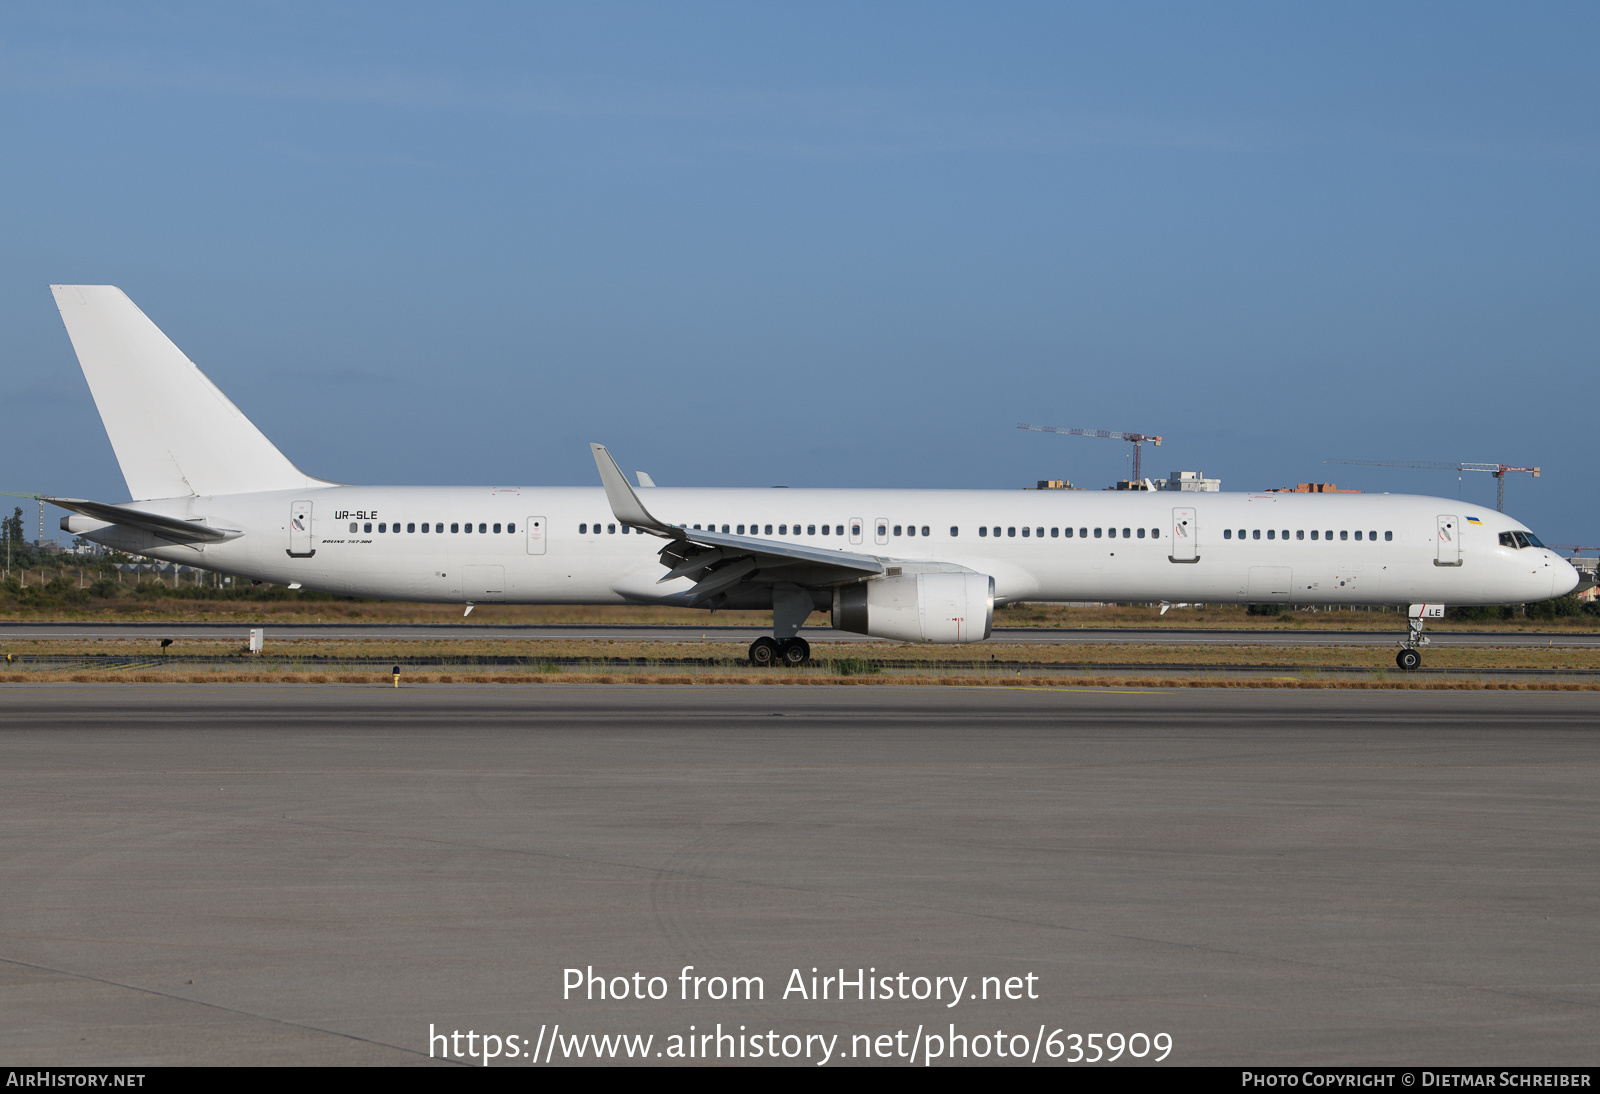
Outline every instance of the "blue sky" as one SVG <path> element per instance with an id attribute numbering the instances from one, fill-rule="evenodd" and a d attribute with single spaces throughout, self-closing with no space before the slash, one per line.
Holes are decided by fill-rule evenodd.
<path id="1" fill-rule="evenodd" d="M 120 500 L 126 492 L 46 287 L 51 281 L 118 284 L 307 472 L 351 482 L 595 484 L 591 439 L 664 484 L 1019 488 L 1052 476 L 1099 488 L 1125 473 L 1125 444 L 1015 431 L 1018 421 L 1164 434 L 1145 472 L 1199 469 L 1237 490 L 1329 479 L 1368 489 L 1456 495 L 1456 475 L 1324 465 L 1326 457 L 1539 463 L 1544 477 L 1508 481 L 1508 508 L 1552 542 L 1600 543 L 1589 487 L 1600 240 L 1600 9 L 1591 4 L 649 4 L 11 4 L 0 10 L 0 487 Z M 1463 496 L 1492 508 L 1494 480 L 1472 475 Z"/>

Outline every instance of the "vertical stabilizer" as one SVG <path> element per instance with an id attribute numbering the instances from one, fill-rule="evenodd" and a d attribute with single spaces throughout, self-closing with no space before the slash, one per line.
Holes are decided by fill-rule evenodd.
<path id="1" fill-rule="evenodd" d="M 51 288 L 133 500 L 255 492 L 326 485 L 300 472 L 234 405 L 117 287 L 56 285 Z"/>

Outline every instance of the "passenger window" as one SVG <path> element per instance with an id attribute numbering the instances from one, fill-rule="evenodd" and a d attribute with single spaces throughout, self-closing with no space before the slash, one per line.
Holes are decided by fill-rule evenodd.
<path id="1" fill-rule="evenodd" d="M 487 529 L 487 525 L 484 523 L 479 523 L 478 528 L 478 532 L 482 534 L 486 533 Z"/>
<path id="2" fill-rule="evenodd" d="M 416 529 L 416 525 L 413 523 L 407 523 L 407 533 L 415 533 Z"/>
<path id="3" fill-rule="evenodd" d="M 1094 530 L 1094 538 L 1102 538 L 1102 529 L 1097 526 Z"/>
<path id="4" fill-rule="evenodd" d="M 855 538 L 860 538 L 862 534 L 861 526 L 856 523 L 852 523 L 851 528 L 851 535 Z"/>
<path id="5" fill-rule="evenodd" d="M 1115 528 L 1107 528 L 1107 533 L 1109 538 L 1116 538 L 1117 532 Z"/>
<path id="6" fill-rule="evenodd" d="M 764 534 L 769 536 L 773 534 L 773 527 L 770 523 L 764 526 Z"/>
<path id="7" fill-rule="evenodd" d="M 1267 539 L 1271 540 L 1275 539 L 1275 530 L 1268 529 L 1267 532 Z"/>
<path id="8" fill-rule="evenodd" d="M 959 526 L 951 526 L 950 533 L 951 537 L 954 538 L 958 537 L 959 533 Z"/>
<path id="9" fill-rule="evenodd" d="M 739 523 L 736 530 L 738 535 L 743 535 L 745 531 L 745 525 Z"/>
<path id="10" fill-rule="evenodd" d="M 492 530 L 496 535 L 502 532 L 502 523 L 495 523 Z"/>
<path id="11" fill-rule="evenodd" d="M 1257 540 L 1261 539 L 1261 533 L 1259 529 L 1255 529 L 1257 530 L 1252 530 L 1252 539 Z"/>
<path id="12" fill-rule="evenodd" d="M 1142 527 L 1138 529 L 1137 534 L 1138 538 L 1145 538 L 1146 532 Z"/>
<path id="13" fill-rule="evenodd" d="M 1332 541 L 1334 537 L 1333 530 L 1325 530 L 1324 535 L 1324 539 L 1328 541 Z"/>
<path id="14" fill-rule="evenodd" d="M 469 522 L 464 525 L 463 529 L 464 533 L 471 534 L 473 530 L 473 525 Z"/>
<path id="15" fill-rule="evenodd" d="M 379 523 L 378 530 L 380 534 L 387 532 L 387 523 Z"/>
<path id="16" fill-rule="evenodd" d="M 1239 529 L 1237 534 L 1239 539 L 1245 539 L 1247 534 L 1245 529 Z"/>
<path id="17" fill-rule="evenodd" d="M 930 531 L 929 526 L 922 526 L 921 531 L 921 536 L 926 537 L 930 535 Z"/>
<path id="18" fill-rule="evenodd" d="M 607 532 L 610 534 L 616 534 L 616 524 L 607 524 Z"/>
<path id="19" fill-rule="evenodd" d="M 724 524 L 720 530 L 724 533 L 728 533 L 730 525 Z"/>
<path id="20" fill-rule="evenodd" d="M 1387 542 L 1392 541 L 1393 537 L 1393 532 L 1386 530 L 1384 534 L 1384 540 Z"/>
<path id="21" fill-rule="evenodd" d="M 1224 529 L 1223 534 L 1225 540 L 1228 540 L 1232 538 L 1232 529 Z"/>
<path id="22" fill-rule="evenodd" d="M 1354 538 L 1357 542 L 1362 540 L 1362 533 L 1360 530 L 1356 530 L 1354 534 Z"/>
<path id="23" fill-rule="evenodd" d="M 1368 535 L 1369 541 L 1376 542 L 1377 540 L 1377 532 L 1374 530 L 1369 530 Z"/>
<path id="24" fill-rule="evenodd" d="M 1319 534 L 1318 530 L 1313 529 L 1310 533 L 1310 538 L 1314 541 L 1319 540 Z"/>
<path id="25" fill-rule="evenodd" d="M 1074 534 L 1074 529 L 1071 527 L 1067 527 L 1063 529 L 1064 538 L 1073 538 Z"/>
<path id="26" fill-rule="evenodd" d="M 781 535 L 788 535 L 787 530 L 788 526 L 784 524 L 779 525 L 778 534 Z"/>
<path id="27" fill-rule="evenodd" d="M 844 534 L 844 525 L 839 525 L 835 527 L 835 534 L 840 535 Z"/>
<path id="28" fill-rule="evenodd" d="M 450 530 L 452 534 L 457 534 L 459 526 L 457 523 L 451 523 Z"/>
<path id="29" fill-rule="evenodd" d="M 363 532 L 366 534 L 370 534 L 372 531 L 372 527 L 371 523 L 365 523 L 363 526 Z"/>
<path id="30" fill-rule="evenodd" d="M 430 530 L 429 524 L 425 522 L 421 526 L 421 530 L 423 534 L 427 534 Z"/>
<path id="31" fill-rule="evenodd" d="M 515 534 L 516 530 L 514 523 L 508 523 L 506 526 L 506 531 L 509 533 Z"/>
<path id="32" fill-rule="evenodd" d="M 1296 540 L 1305 540 L 1305 530 L 1296 530 Z"/>
<path id="33" fill-rule="evenodd" d="M 1002 529 L 998 526 L 993 528 L 993 534 L 996 538 L 1000 537 L 1002 533 Z"/>
<path id="34" fill-rule="evenodd" d="M 1341 530 L 1339 537 L 1341 541 L 1345 541 L 1349 539 L 1349 534 L 1347 530 Z"/>
<path id="35" fill-rule="evenodd" d="M 987 537 L 988 533 L 988 529 L 987 526 L 980 526 L 979 533 L 980 537 Z"/>
<path id="36" fill-rule="evenodd" d="M 1015 537 L 1017 533 L 1017 530 L 1015 526 L 1009 526 L 1007 529 L 1007 533 L 1008 537 Z"/>
<path id="37" fill-rule="evenodd" d="M 1122 534 L 1123 538 L 1130 538 L 1130 529 L 1126 527 L 1122 529 Z"/>
<path id="38" fill-rule="evenodd" d="M 893 535 L 898 537 L 898 536 L 902 535 L 902 526 L 896 524 L 893 528 Z"/>
<path id="39" fill-rule="evenodd" d="M 1025 539 L 1031 536 L 1031 529 L 1026 526 L 1022 528 L 1022 535 Z"/>
<path id="40" fill-rule="evenodd" d="M 1151 528 L 1150 533 L 1152 539 L 1160 539 L 1160 529 L 1156 528 Z"/>
<path id="41" fill-rule="evenodd" d="M 816 527 L 813 525 L 808 525 L 806 535 L 816 535 Z"/>
<path id="42" fill-rule="evenodd" d="M 1281 533 L 1281 538 L 1285 540 L 1289 540 L 1289 531 L 1284 529 Z"/>
<path id="43" fill-rule="evenodd" d="M 1050 532 L 1051 538 L 1059 538 L 1059 528 L 1055 527 L 1051 527 Z"/>
<path id="44" fill-rule="evenodd" d="M 1080 527 L 1078 531 L 1079 538 L 1087 538 L 1089 534 L 1088 528 L 1084 527 Z"/>
<path id="45" fill-rule="evenodd" d="M 351 522 L 349 525 L 349 533 L 353 534 L 357 533 L 358 529 L 358 524 L 355 522 Z"/>
<path id="46" fill-rule="evenodd" d="M 830 526 L 825 524 L 821 526 L 821 534 L 826 536 L 830 534 Z"/>

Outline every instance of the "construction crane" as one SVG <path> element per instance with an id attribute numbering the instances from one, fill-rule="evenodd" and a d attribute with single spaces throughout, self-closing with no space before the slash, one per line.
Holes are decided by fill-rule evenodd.
<path id="1" fill-rule="evenodd" d="M 1162 437 L 1137 433 L 1070 428 L 1047 427 L 1025 424 L 1018 424 L 1017 429 L 1112 439 L 1127 441 L 1133 444 L 1131 480 L 1136 483 L 1142 481 L 1142 446 L 1146 441 L 1158 446 L 1162 443 Z"/>
<path id="2" fill-rule="evenodd" d="M 1461 473 L 1467 471 L 1488 472 L 1497 479 L 1497 511 L 1504 512 L 1504 487 L 1505 475 L 1512 473 L 1527 473 L 1539 478 L 1542 470 L 1538 467 L 1511 466 L 1499 463 L 1465 462 L 1450 463 L 1427 461 L 1380 461 L 1337 459 L 1330 459 L 1323 462 L 1351 465 L 1452 470 L 1458 471 L 1458 480 Z"/>

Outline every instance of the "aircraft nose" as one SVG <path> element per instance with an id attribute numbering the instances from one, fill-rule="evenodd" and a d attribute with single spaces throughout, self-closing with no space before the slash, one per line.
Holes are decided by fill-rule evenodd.
<path id="1" fill-rule="evenodd" d="M 1552 580 L 1551 598 L 1567 595 L 1580 584 L 1579 574 L 1573 566 L 1565 560 L 1557 557 L 1551 562 Z"/>

